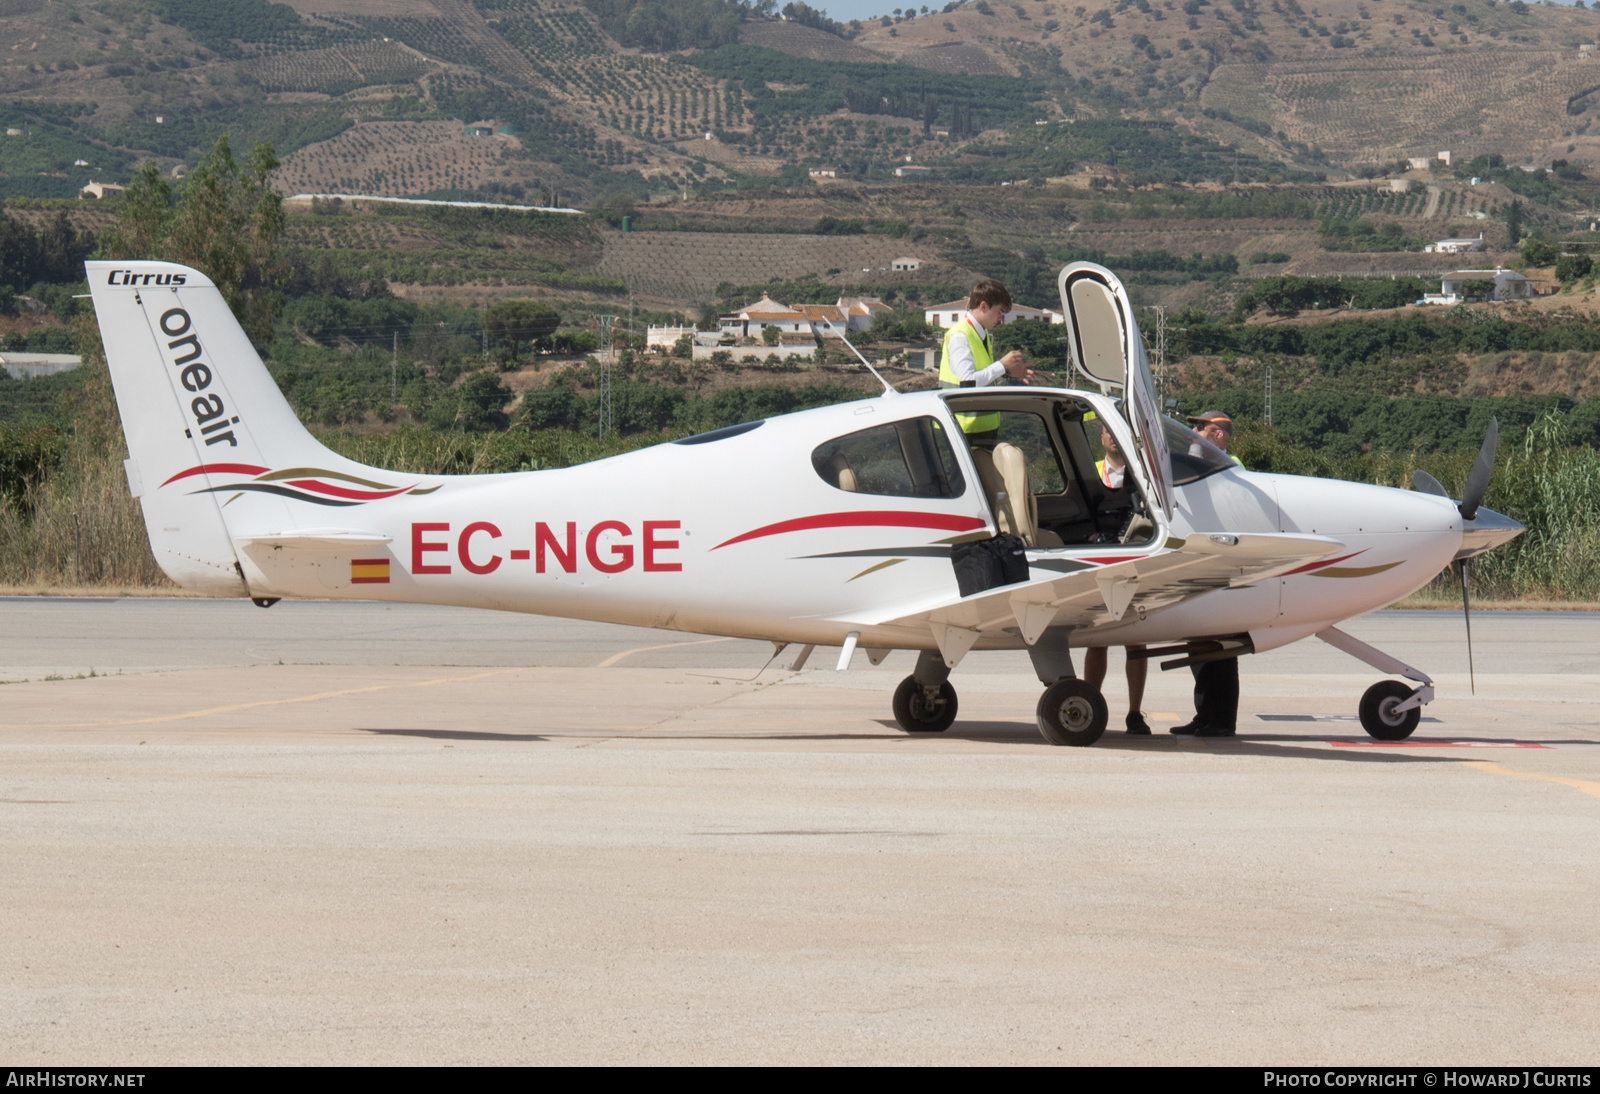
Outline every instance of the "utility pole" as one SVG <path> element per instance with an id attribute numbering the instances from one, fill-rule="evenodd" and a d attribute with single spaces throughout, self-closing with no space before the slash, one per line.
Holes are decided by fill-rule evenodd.
<path id="1" fill-rule="evenodd" d="M 1151 366 L 1153 384 L 1158 407 L 1162 405 L 1162 400 L 1166 387 L 1167 333 L 1166 329 L 1165 306 L 1155 305 L 1148 308 L 1155 313 L 1155 325 Z"/>
<path id="2" fill-rule="evenodd" d="M 1271 426 L 1273 422 L 1273 377 L 1272 362 L 1268 360 L 1265 366 L 1264 391 L 1264 419 L 1267 425 Z"/>
<path id="3" fill-rule="evenodd" d="M 614 432 L 612 408 L 611 377 L 614 326 L 619 317 L 614 315 L 597 315 L 597 330 L 600 346 L 599 415 L 598 438 L 603 442 L 609 432 Z"/>

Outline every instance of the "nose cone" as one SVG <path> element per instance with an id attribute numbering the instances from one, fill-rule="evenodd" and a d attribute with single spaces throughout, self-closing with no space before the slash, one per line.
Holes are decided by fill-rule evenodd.
<path id="1" fill-rule="evenodd" d="M 1504 515 L 1480 506 L 1474 519 L 1463 523 L 1462 545 L 1455 558 L 1459 560 L 1474 557 L 1510 541 L 1526 529 L 1522 524 Z"/>

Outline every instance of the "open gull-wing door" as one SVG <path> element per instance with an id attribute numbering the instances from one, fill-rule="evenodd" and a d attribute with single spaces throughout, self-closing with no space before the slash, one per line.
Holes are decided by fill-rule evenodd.
<path id="1" fill-rule="evenodd" d="M 1149 364 L 1132 307 L 1123 285 L 1110 270 L 1089 262 L 1075 262 L 1062 268 L 1058 281 L 1073 365 L 1084 377 L 1100 385 L 1104 392 L 1120 388 L 1135 438 L 1136 454 L 1157 497 L 1156 502 L 1170 520 L 1173 511 L 1171 465 Z"/>

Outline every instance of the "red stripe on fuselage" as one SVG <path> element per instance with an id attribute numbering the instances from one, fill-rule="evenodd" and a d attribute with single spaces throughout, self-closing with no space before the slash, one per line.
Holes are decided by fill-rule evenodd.
<path id="1" fill-rule="evenodd" d="M 410 486 L 381 492 L 358 490 L 326 484 L 315 480 L 303 479 L 301 480 L 290 480 L 287 485 L 314 492 L 336 497 L 360 500 L 376 500 L 391 497 L 405 492 Z"/>
<path id="2" fill-rule="evenodd" d="M 797 531 L 845 527 L 875 527 L 924 528 L 945 531 L 964 532 L 986 527 L 986 522 L 978 518 L 958 515 L 910 511 L 859 511 L 823 514 L 780 522 L 755 529 L 718 544 L 714 549 L 758 538 Z"/>
<path id="3" fill-rule="evenodd" d="M 218 463 L 216 464 L 204 464 L 179 472 L 160 485 L 164 486 L 178 480 L 200 474 L 234 474 L 257 475 L 266 472 L 269 468 L 252 465 L 229 463 Z"/>

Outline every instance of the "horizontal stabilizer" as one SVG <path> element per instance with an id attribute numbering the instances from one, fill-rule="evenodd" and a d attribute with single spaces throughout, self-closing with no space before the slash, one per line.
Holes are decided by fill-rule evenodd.
<path id="1" fill-rule="evenodd" d="M 1145 615 L 1217 589 L 1251 585 L 1344 550 L 1343 543 L 1328 537 L 1269 533 L 1201 533 L 1188 536 L 1177 548 L 1102 566 L 1091 566 L 1064 575 L 1035 569 L 1040 577 L 965 597 L 947 596 L 835 620 L 853 626 L 931 627 L 937 633 L 950 627 L 976 632 L 1016 626 L 1031 643 L 1050 625 L 1087 626 L 1121 619 L 1130 608 Z"/>
<path id="2" fill-rule="evenodd" d="M 357 548 L 378 547 L 392 542 L 392 537 L 364 531 L 329 529 L 310 529 L 244 537 L 237 540 L 241 549 L 264 548 L 280 548 L 328 552 L 337 552 Z"/>

